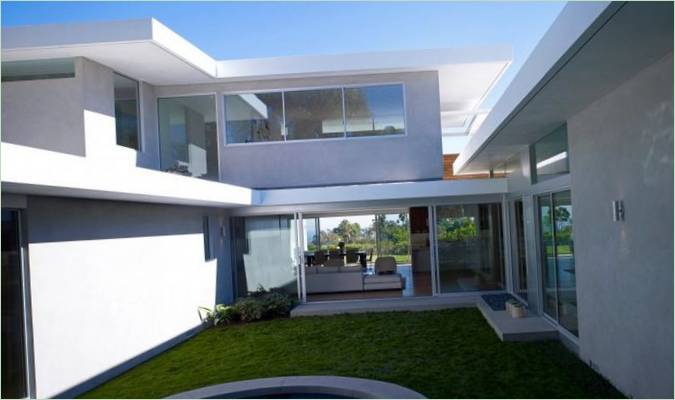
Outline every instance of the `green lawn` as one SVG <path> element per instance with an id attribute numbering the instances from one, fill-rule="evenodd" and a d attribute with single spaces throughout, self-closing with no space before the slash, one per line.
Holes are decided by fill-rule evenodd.
<path id="1" fill-rule="evenodd" d="M 397 383 L 434 398 L 477 397 L 504 398 L 599 397 L 604 398 L 622 396 L 612 386 L 557 342 L 523 343 L 502 343 L 475 308 L 437 311 L 382 313 L 287 319 L 210 329 L 86 394 L 87 398 L 146 398 L 161 397 L 202 386 L 247 379 L 291 375 L 335 375 L 368 378 Z"/>

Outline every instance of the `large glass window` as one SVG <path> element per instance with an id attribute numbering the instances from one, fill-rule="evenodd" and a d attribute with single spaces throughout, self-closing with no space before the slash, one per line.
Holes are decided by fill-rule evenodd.
<path id="1" fill-rule="evenodd" d="M 573 226 L 571 196 L 570 191 L 556 193 L 539 196 L 540 235 L 544 284 L 544 312 L 570 332 L 578 337 L 576 283 L 576 276 L 574 252 L 574 243 L 572 233 Z"/>
<path id="2" fill-rule="evenodd" d="M 389 85 L 385 86 L 373 86 L 358 88 L 344 88 L 346 129 L 348 136 L 370 136 L 400 134 L 404 134 L 404 115 L 403 94 L 402 85 Z"/>
<path id="3" fill-rule="evenodd" d="M 2 82 L 32 80 L 70 78 L 75 77 L 75 70 L 74 61 L 71 57 L 64 59 L 29 60 L 19 61 L 5 61 L 1 63 L 2 77 Z"/>
<path id="4" fill-rule="evenodd" d="M 262 93 L 247 93 L 228 95 L 224 96 L 226 142 L 231 144 L 261 142 L 270 142 L 368 136 L 405 134 L 405 117 L 403 88 L 401 84 L 375 86 L 305 90 L 297 90 Z"/>
<path id="5" fill-rule="evenodd" d="M 161 164 L 163 170 L 190 176 L 201 177 L 208 179 L 217 179 L 218 174 L 216 113 L 215 108 L 215 97 L 211 95 L 193 96 L 158 99 Z"/>
<path id="6" fill-rule="evenodd" d="M 134 149 L 139 149 L 139 121 L 138 82 L 131 79 L 115 73 L 114 76 L 114 89 L 115 115 L 117 144 Z"/>
<path id="7" fill-rule="evenodd" d="M 225 114 L 227 143 L 243 143 L 277 141 L 283 140 L 283 100 L 281 91 L 272 93 L 238 94 L 225 96 Z"/>
<path id="8" fill-rule="evenodd" d="M 1 346 L 2 363 L 1 367 L 2 379 L 1 398 L 22 398 L 27 397 L 26 348 L 24 331 L 23 280 L 21 265 L 21 251 L 19 210 L 2 209 L 2 280 L 2 339 Z"/>
<path id="9" fill-rule="evenodd" d="M 287 140 L 319 139 L 340 137 L 344 137 L 344 126 L 342 104 L 342 91 L 338 89 L 322 89 L 318 90 L 297 91 L 285 92 L 285 118 L 287 133 Z"/>
<path id="10" fill-rule="evenodd" d="M 569 173 L 567 134 L 567 126 L 563 125 L 536 143 L 532 147 L 532 179 L 534 183 Z"/>
<path id="11" fill-rule="evenodd" d="M 439 274 L 439 286 L 441 292 L 455 292 L 503 289 L 503 266 L 501 220 L 501 204 L 487 204 L 440 206 L 436 207 L 437 242 Z"/>

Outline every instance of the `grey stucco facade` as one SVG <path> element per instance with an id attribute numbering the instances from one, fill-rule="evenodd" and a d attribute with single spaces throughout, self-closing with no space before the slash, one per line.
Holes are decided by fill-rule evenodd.
<path id="1" fill-rule="evenodd" d="M 270 90 L 336 87 L 345 85 L 402 83 L 404 88 L 406 134 L 394 136 L 310 140 L 294 142 L 274 142 L 250 144 L 224 144 L 225 133 L 222 124 L 218 125 L 220 148 L 220 178 L 222 182 L 255 188 L 278 188 L 318 186 L 360 183 L 374 183 L 439 179 L 443 176 L 440 108 L 438 72 L 387 73 L 386 74 L 256 81 L 218 84 L 163 87 L 156 87 L 154 91 L 156 97 L 211 93 L 216 95 L 216 106 L 220 122 L 224 118 L 223 94 Z"/>
<path id="2" fill-rule="evenodd" d="M 673 391 L 673 53 L 645 69 L 568 121 L 575 244 L 578 272 L 577 276 L 580 335 L 580 356 L 607 377 L 627 395 L 637 397 L 671 397 Z M 623 200 L 625 208 L 625 221 L 613 222 L 611 212 L 612 200 Z"/>
<path id="3" fill-rule="evenodd" d="M 632 397 L 671 397 L 673 391 L 673 53 L 636 74 L 567 120 L 570 174 L 533 184 L 530 174 L 530 151 L 526 147 L 505 164 L 510 200 L 523 199 L 528 277 L 528 299 L 531 310 L 543 314 L 541 258 L 536 195 L 571 189 L 572 196 L 574 248 L 575 253 L 579 335 L 575 340 L 568 332 L 563 336 L 570 347 L 587 363 L 608 379 L 625 394 Z M 612 221 L 612 200 L 623 200 L 625 208 L 625 221 Z"/>

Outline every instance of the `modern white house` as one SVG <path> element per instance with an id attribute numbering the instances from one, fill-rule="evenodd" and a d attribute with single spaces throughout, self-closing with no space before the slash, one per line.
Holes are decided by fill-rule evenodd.
<path id="1" fill-rule="evenodd" d="M 491 111 L 482 110 L 482 102 L 510 64 L 511 49 L 501 46 L 216 61 L 155 19 L 2 28 L 2 144 L 0 150 L 2 193 L 2 397 L 74 397 L 195 334 L 202 327 L 196 308 L 230 302 L 260 286 L 291 292 L 302 304 L 440 298 L 509 293 L 527 306 L 530 314 L 546 323 L 567 346 L 626 395 L 634 397 L 672 397 L 673 388 L 673 4 L 634 2 L 568 3 Z M 367 231 L 375 245 L 349 252 L 337 263 L 330 253 L 337 243 L 324 232 L 343 219 L 374 221 Z M 384 236 L 386 223 L 405 227 L 407 244 L 397 251 Z M 464 136 L 467 144 L 458 155 L 443 154 L 443 138 Z M 397 262 L 385 275 L 371 261 L 395 254 Z"/>

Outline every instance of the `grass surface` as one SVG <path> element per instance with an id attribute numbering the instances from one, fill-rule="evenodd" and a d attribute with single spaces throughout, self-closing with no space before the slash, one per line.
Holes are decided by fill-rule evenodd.
<path id="1" fill-rule="evenodd" d="M 437 311 L 381 313 L 287 319 L 210 329 L 84 395 L 88 398 L 145 398 L 162 397 L 203 386 L 239 380 L 290 375 L 335 375 L 376 379 L 400 384 L 433 398 L 478 397 L 502 398 L 571 397 L 621 397 L 612 386 L 557 342 L 521 343 L 502 343 L 475 308 Z"/>

